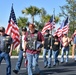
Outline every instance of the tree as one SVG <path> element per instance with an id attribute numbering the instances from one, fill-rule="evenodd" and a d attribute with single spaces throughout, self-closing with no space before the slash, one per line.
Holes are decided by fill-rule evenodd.
<path id="1" fill-rule="evenodd" d="M 52 15 L 47 14 L 47 15 L 43 17 L 43 19 L 45 23 L 49 21 L 52 16 Z M 59 21 L 59 17 L 57 16 L 55 16 L 55 22 L 57 23 Z"/>
<path id="2" fill-rule="evenodd" d="M 40 20 L 42 23 L 45 23 L 44 17 L 45 18 L 47 12 L 46 11 L 44 8 L 41 8 Z"/>
<path id="3" fill-rule="evenodd" d="M 44 23 L 36 21 L 35 22 L 36 28 L 41 31 L 44 25 Z"/>
<path id="4" fill-rule="evenodd" d="M 26 9 L 22 10 L 22 13 L 27 15 L 31 15 L 32 19 L 32 23 L 35 23 L 38 30 L 39 29 L 40 30 L 44 27 L 45 23 L 49 21 L 51 17 L 51 15 L 48 15 L 45 9 L 43 8 L 40 9 L 34 6 L 29 6 L 31 7 L 25 8 Z M 37 15 L 41 16 L 40 17 L 40 21 L 38 22 L 34 20 L 34 17 Z M 60 21 L 59 20 L 59 17 L 56 17 L 56 22 Z"/>
<path id="5" fill-rule="evenodd" d="M 26 26 L 27 26 L 27 23 L 28 19 L 24 17 L 19 17 L 17 20 L 17 21 L 19 28 Z"/>
<path id="6" fill-rule="evenodd" d="M 33 24 L 34 22 L 34 16 L 40 14 L 41 13 L 41 9 L 40 9 L 35 6 L 31 6 L 27 8 L 26 7 L 23 11 L 22 9 L 22 13 L 27 15 L 31 15 L 32 21 Z"/>
<path id="7" fill-rule="evenodd" d="M 63 17 L 68 16 L 69 16 L 70 25 L 69 23 L 70 27 L 69 25 L 70 29 L 70 30 L 71 35 L 74 31 L 76 27 L 76 0 L 66 0 L 67 4 L 62 6 L 60 6 L 60 7 L 62 11 L 59 15 L 61 16 L 65 16 Z"/>
<path id="8" fill-rule="evenodd" d="M 39 22 L 35 21 L 36 28 L 41 31 L 43 28 L 46 22 L 47 23 L 49 21 L 52 16 L 48 15 L 45 16 L 41 19 L 43 20 Z M 56 24 L 59 20 L 59 17 L 56 16 L 55 19 Z"/>

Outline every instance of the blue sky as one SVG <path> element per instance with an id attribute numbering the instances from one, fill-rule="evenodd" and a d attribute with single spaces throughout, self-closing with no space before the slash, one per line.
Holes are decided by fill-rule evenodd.
<path id="1" fill-rule="evenodd" d="M 21 17 L 25 16 L 21 13 L 22 10 L 30 6 L 30 5 L 35 6 L 39 8 L 44 8 L 47 12 L 48 14 L 52 15 L 53 14 L 53 10 L 55 7 L 55 13 L 56 17 L 59 13 L 60 12 L 61 12 L 59 5 L 60 6 L 62 6 L 66 4 L 66 1 L 64 0 L 1 0 L 0 3 L 0 26 L 4 26 L 6 28 L 8 24 L 9 17 L 11 9 L 12 4 L 13 2 L 13 6 L 15 13 L 17 19 L 19 16 Z M 29 21 L 31 21 L 31 17 L 29 17 Z M 35 19 L 38 20 L 38 18 Z M 27 17 L 26 15 L 25 17 Z"/>

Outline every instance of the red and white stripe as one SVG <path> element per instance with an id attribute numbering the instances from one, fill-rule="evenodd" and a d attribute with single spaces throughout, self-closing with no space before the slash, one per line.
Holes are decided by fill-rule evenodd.
<path id="1" fill-rule="evenodd" d="M 6 32 L 9 36 L 10 34 L 13 39 L 14 48 L 15 48 L 20 44 L 20 40 L 19 29 L 17 25 L 16 25 L 12 19 L 11 18 L 10 24 L 9 22 L 8 26 L 6 30 Z"/>
<path id="2" fill-rule="evenodd" d="M 69 24 L 68 24 L 62 28 L 61 30 L 59 27 L 55 33 L 55 36 L 56 34 L 59 38 L 60 37 L 64 34 L 67 34 L 69 30 Z"/>
<path id="3" fill-rule="evenodd" d="M 48 22 L 48 24 L 47 22 L 43 28 L 41 33 L 44 34 L 45 34 L 45 32 L 47 29 L 50 30 L 54 29 L 55 27 L 54 23 L 52 23 Z"/>
<path id="4" fill-rule="evenodd" d="M 62 30 L 63 34 L 67 34 L 69 30 L 69 24 L 68 24 L 62 28 Z"/>

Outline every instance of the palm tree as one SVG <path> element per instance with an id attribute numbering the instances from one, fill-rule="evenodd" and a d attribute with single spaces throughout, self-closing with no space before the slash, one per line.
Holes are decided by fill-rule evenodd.
<path id="1" fill-rule="evenodd" d="M 44 15 L 42 18 L 43 22 L 45 23 L 49 21 L 52 16 L 53 15 L 46 14 L 48 15 Z M 58 16 L 55 16 L 55 21 L 56 23 L 60 20 Z"/>
<path id="2" fill-rule="evenodd" d="M 27 24 L 28 19 L 24 17 L 19 17 L 17 20 L 17 21 L 19 28 L 26 26 Z"/>
<path id="3" fill-rule="evenodd" d="M 27 8 L 26 7 L 23 11 L 22 9 L 22 13 L 27 15 L 31 15 L 32 21 L 33 24 L 34 22 L 34 16 L 35 16 L 41 13 L 41 9 L 40 9 L 35 6 L 31 6 Z"/>

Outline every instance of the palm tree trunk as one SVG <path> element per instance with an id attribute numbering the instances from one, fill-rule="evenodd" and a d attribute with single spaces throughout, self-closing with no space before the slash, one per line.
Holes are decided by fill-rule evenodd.
<path id="1" fill-rule="evenodd" d="M 32 16 L 32 23 L 34 23 L 34 16 Z"/>

